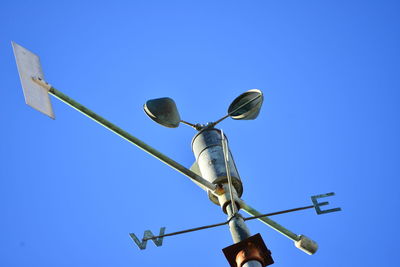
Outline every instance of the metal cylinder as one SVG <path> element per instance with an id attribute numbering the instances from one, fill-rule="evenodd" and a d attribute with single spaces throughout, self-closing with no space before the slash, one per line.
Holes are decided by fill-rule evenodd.
<path id="1" fill-rule="evenodd" d="M 206 128 L 195 135 L 192 141 L 192 148 L 198 165 L 203 178 L 214 184 L 221 184 L 228 183 L 227 175 L 223 152 L 222 145 L 221 130 L 214 128 Z M 241 197 L 243 190 L 243 186 L 230 150 L 229 151 L 230 162 L 229 167 L 232 179 L 232 183 L 237 193 L 238 197 Z M 214 203 L 219 205 L 219 201 L 214 195 L 209 193 L 209 197 Z"/>
<path id="2" fill-rule="evenodd" d="M 245 223 L 243 218 L 239 213 L 233 214 L 231 205 L 227 205 L 227 210 L 228 218 L 231 218 L 228 225 L 231 233 L 232 239 L 234 243 L 238 243 L 239 242 L 246 239 L 251 236 L 250 232 L 246 224 Z"/>
<path id="3" fill-rule="evenodd" d="M 306 253 L 310 255 L 313 255 L 318 249 L 318 244 L 314 241 L 307 237 L 303 235 L 299 235 L 299 240 L 295 241 L 295 246 L 300 249 Z"/>
<path id="4" fill-rule="evenodd" d="M 223 185 L 219 187 L 217 191 L 218 195 L 217 196 L 218 202 L 222 209 L 224 213 L 228 214 L 227 208 L 231 203 L 231 195 L 229 192 L 229 188 L 227 184 L 223 184 Z M 236 210 L 240 210 L 241 206 L 240 205 L 241 202 L 237 195 L 235 188 L 233 187 L 232 189 L 233 193 L 232 191 L 233 200 L 236 205 Z"/>
<path id="5" fill-rule="evenodd" d="M 241 267 L 260 267 L 264 266 L 258 261 L 256 260 L 253 260 L 249 261 L 243 264 Z"/>

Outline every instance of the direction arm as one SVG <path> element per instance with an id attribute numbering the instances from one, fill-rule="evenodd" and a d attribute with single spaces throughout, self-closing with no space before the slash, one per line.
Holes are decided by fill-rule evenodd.
<path id="1" fill-rule="evenodd" d="M 40 84 L 44 87 L 48 86 L 48 93 L 52 95 L 75 109 L 111 131 L 143 150 L 179 172 L 190 178 L 194 182 L 209 190 L 214 191 L 216 186 L 214 185 L 192 171 L 188 169 L 152 147 L 122 129 L 74 100 L 46 83 L 42 80 L 33 78 L 36 83 Z"/>
<path id="2" fill-rule="evenodd" d="M 120 128 L 69 97 L 57 90 L 45 81 L 39 57 L 27 49 L 14 42 L 12 42 L 14 52 L 26 103 L 30 106 L 52 118 L 55 118 L 50 99 L 49 94 L 54 96 L 111 131 L 115 133 L 138 147 L 188 177 L 203 189 L 214 191 L 216 186 L 202 178 L 202 177 L 173 160 Z"/>

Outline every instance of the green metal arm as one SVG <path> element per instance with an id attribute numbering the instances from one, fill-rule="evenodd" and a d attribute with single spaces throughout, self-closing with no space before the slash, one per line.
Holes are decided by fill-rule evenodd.
<path id="1" fill-rule="evenodd" d="M 55 97 L 72 107 L 93 120 L 116 134 L 158 159 L 174 169 L 178 171 L 191 179 L 191 180 L 205 189 L 213 191 L 215 190 L 215 185 L 214 185 L 192 171 L 188 169 L 183 166 L 160 152 L 117 126 L 103 118 L 84 106 L 69 97 L 61 92 L 57 90 L 53 87 L 51 87 L 48 92 Z"/>

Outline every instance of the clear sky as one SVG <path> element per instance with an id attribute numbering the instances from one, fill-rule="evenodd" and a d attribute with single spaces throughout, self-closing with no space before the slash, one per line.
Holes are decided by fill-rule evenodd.
<path id="1" fill-rule="evenodd" d="M 284 1 L 73 1 L 13 1 L 2 1 L 0 12 L 0 125 L 0 267 L 35 266 L 97 266 L 145 267 L 162 266 L 228 266 L 221 249 L 233 243 L 228 228 L 222 227 L 166 238 L 161 248 L 149 242 L 147 250 L 139 251 L 129 236 L 132 231 L 141 237 L 145 229 L 157 232 L 163 225 L 168 232 L 225 221 L 226 217 L 190 180 L 54 98 L 52 100 L 56 116 L 54 121 L 25 105 L 11 45 L 12 40 L 40 55 L 46 79 L 55 87 L 187 167 L 195 161 L 190 144 L 195 131 L 183 125 L 176 129 L 163 128 L 147 118 L 141 108 L 147 99 L 168 96 L 176 100 L 182 119 L 195 123 L 213 121 L 224 115 L 231 101 L 247 89 L 258 88 L 264 92 L 264 104 L 258 118 L 253 121 L 226 120 L 219 125 L 227 135 L 244 185 L 243 200 L 264 213 L 311 204 L 310 196 L 335 191 L 337 196 L 329 198 L 330 208 L 341 207 L 344 211 L 319 216 L 312 210 L 275 216 L 276 221 L 298 234 L 305 234 L 319 243 L 320 250 L 310 257 L 294 247 L 293 242 L 256 220 L 248 223 L 252 233 L 261 233 L 278 267 L 398 266 L 400 196 L 399 192 L 400 6 L 399 1 Z"/>

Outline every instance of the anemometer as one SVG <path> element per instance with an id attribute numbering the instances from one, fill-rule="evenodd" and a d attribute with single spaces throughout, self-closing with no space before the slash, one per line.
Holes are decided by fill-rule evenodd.
<path id="1" fill-rule="evenodd" d="M 259 267 L 274 264 L 271 254 L 260 234 L 252 235 L 244 222 L 250 220 L 257 219 L 264 223 L 293 241 L 296 247 L 311 255 L 317 251 L 318 247 L 317 243 L 304 235 L 297 235 L 268 217 L 274 215 L 314 208 L 318 215 L 342 210 L 340 208 L 326 209 L 321 209 L 321 206 L 328 205 L 328 202 L 319 202 L 320 198 L 334 196 L 334 192 L 312 196 L 312 205 L 281 211 L 265 214 L 260 213 L 241 199 L 243 192 L 243 185 L 224 132 L 216 127 L 219 123 L 228 118 L 236 120 L 252 120 L 258 117 L 263 101 L 263 93 L 257 89 L 248 90 L 234 99 L 228 108 L 227 114 L 218 120 L 204 124 L 194 124 L 181 119 L 176 105 L 173 99 L 168 97 L 148 100 L 143 107 L 146 114 L 157 123 L 170 128 L 177 128 L 181 123 L 193 127 L 197 132 L 192 140 L 192 149 L 196 160 L 190 168 L 185 167 L 82 105 L 56 89 L 45 80 L 38 56 L 18 44 L 12 43 L 26 103 L 35 109 L 54 119 L 55 117 L 49 95 L 52 95 L 118 135 L 186 176 L 206 192 L 210 200 L 221 207 L 222 211 L 227 215 L 227 220 L 223 222 L 170 233 L 165 232 L 165 227 L 161 228 L 159 234 L 155 236 L 149 229 L 144 232 L 143 238 L 139 238 L 133 233 L 129 234 L 133 241 L 141 250 L 146 249 L 148 240 L 153 241 L 156 246 L 161 246 L 165 237 L 201 230 L 224 225 L 228 225 L 234 244 L 223 249 L 224 254 L 231 267 Z M 246 218 L 240 214 L 240 209 L 252 216 Z"/>

